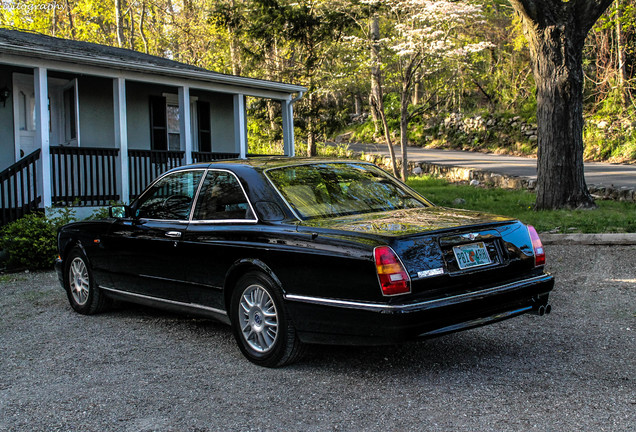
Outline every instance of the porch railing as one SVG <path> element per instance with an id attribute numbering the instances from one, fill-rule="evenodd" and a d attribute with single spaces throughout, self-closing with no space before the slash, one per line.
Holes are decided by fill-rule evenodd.
<path id="1" fill-rule="evenodd" d="M 204 162 L 210 162 L 218 160 L 232 159 L 236 159 L 239 157 L 239 153 L 234 153 L 224 152 L 226 153 L 218 152 L 192 152 L 193 163 Z"/>
<path id="2" fill-rule="evenodd" d="M 38 149 L 14 164 L 0 173 L 0 225 L 4 225 L 38 209 L 42 197 L 38 194 L 37 169 L 37 164 L 40 158 L 41 150 Z"/>
<path id="3" fill-rule="evenodd" d="M 181 151 L 145 150 L 128 149 L 129 161 L 129 184 L 130 198 L 134 199 L 157 177 L 162 173 L 172 168 L 178 167 L 183 164 L 185 152 Z"/>
<path id="4" fill-rule="evenodd" d="M 53 205 L 76 206 L 99 206 L 108 205 L 110 201 L 115 201 L 120 199 L 117 189 L 117 157 L 120 149 L 113 148 L 64 147 L 53 146 L 50 148 L 51 160 L 51 171 L 52 201 Z"/>

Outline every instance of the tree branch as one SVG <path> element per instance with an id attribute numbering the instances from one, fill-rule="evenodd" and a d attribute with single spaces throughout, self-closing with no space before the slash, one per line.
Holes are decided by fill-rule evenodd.
<path id="1" fill-rule="evenodd" d="M 586 35 L 596 22 L 614 0 L 576 0 L 573 5 L 576 15 L 579 19 L 578 22 L 579 28 L 585 32 Z"/>

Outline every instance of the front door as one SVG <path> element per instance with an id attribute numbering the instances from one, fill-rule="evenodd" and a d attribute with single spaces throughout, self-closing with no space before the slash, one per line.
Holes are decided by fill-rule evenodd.
<path id="1" fill-rule="evenodd" d="M 32 75 L 16 74 L 13 75 L 13 91 L 15 146 L 15 160 L 17 161 L 41 147 L 36 141 L 35 97 L 34 88 L 34 79 Z"/>
<path id="2" fill-rule="evenodd" d="M 189 217 L 193 201 L 204 170 L 185 170 L 168 174 L 155 183 L 133 204 L 132 211 L 135 213 L 132 218 L 118 220 L 112 227 L 105 244 L 110 251 L 111 260 L 109 266 L 114 288 L 154 298 L 188 303 L 189 299 L 185 279 L 186 271 L 183 253 L 183 237 L 189 223 Z"/>
<path id="3" fill-rule="evenodd" d="M 66 80 L 54 78 L 48 78 L 49 142 L 51 146 L 63 145 L 78 145 L 77 110 L 77 80 Z M 13 100 L 15 143 L 15 158 L 16 162 L 41 147 L 36 138 L 35 96 L 33 75 L 13 73 Z"/>

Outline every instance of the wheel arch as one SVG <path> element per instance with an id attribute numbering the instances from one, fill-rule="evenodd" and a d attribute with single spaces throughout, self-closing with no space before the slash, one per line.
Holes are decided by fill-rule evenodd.
<path id="1" fill-rule="evenodd" d="M 66 259 L 72 250 L 76 248 L 80 249 L 89 262 L 90 264 L 90 260 L 86 250 L 80 238 L 69 237 L 64 243 L 61 249 L 60 254 L 63 261 L 66 262 Z"/>
<path id="2" fill-rule="evenodd" d="M 282 282 L 280 280 L 274 272 L 266 263 L 259 259 L 251 258 L 244 258 L 235 262 L 226 273 L 223 289 L 224 293 L 224 303 L 227 311 L 229 311 L 232 294 L 237 282 L 242 276 L 250 271 L 259 271 L 269 276 L 277 285 L 284 294 L 285 292 Z"/>

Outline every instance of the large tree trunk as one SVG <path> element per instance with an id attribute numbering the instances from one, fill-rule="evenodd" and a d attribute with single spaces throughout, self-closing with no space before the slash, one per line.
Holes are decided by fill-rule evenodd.
<path id="1" fill-rule="evenodd" d="M 537 165 L 538 173 L 536 209 L 576 208 L 581 207 L 590 208 L 595 206 L 592 198 L 588 191 L 584 175 L 583 150 L 583 88 L 582 53 L 584 38 L 576 34 L 569 34 L 568 29 L 563 26 L 554 25 L 547 28 L 539 35 L 538 46 L 531 47 L 533 67 L 537 91 L 538 157 Z"/>
<path id="2" fill-rule="evenodd" d="M 587 189 L 584 176 L 582 131 L 583 127 L 583 90 L 582 51 L 587 33 L 613 0 L 573 0 L 569 1 L 533 0 L 509 0 L 521 18 L 525 34 L 529 44 L 537 93 L 538 153 L 537 209 L 580 208 L 593 208 L 595 204 Z"/>

